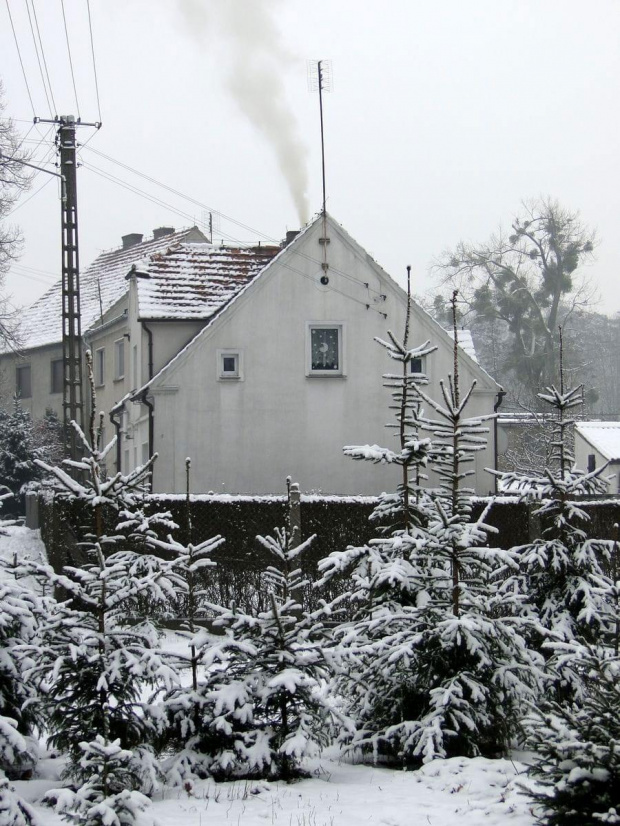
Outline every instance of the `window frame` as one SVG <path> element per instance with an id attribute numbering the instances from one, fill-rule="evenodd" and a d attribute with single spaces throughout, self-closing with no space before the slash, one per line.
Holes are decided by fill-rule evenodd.
<path id="1" fill-rule="evenodd" d="M 410 365 L 410 369 L 409 373 L 413 376 L 427 376 L 427 356 L 419 356 L 421 357 L 412 358 L 409 363 Z M 415 361 L 419 361 L 421 368 L 419 371 L 414 371 L 413 367 Z"/>
<path id="2" fill-rule="evenodd" d="M 244 378 L 244 368 L 243 351 L 238 348 L 219 348 L 216 355 L 217 361 L 216 366 L 217 374 L 218 381 L 242 381 Z M 224 359 L 232 357 L 236 358 L 236 370 L 233 372 L 224 370 Z"/>
<path id="3" fill-rule="evenodd" d="M 319 322 L 307 322 L 306 331 L 306 376 L 317 378 L 341 378 L 346 377 L 345 350 L 345 327 L 344 323 L 339 321 Z M 312 334 L 314 330 L 336 330 L 338 334 L 338 369 L 313 369 L 312 362 Z"/>
<path id="4" fill-rule="evenodd" d="M 95 387 L 101 387 L 105 385 L 106 357 L 106 347 L 102 347 L 95 350 L 94 369 Z"/>
<path id="5" fill-rule="evenodd" d="M 15 369 L 15 388 L 16 396 L 20 399 L 32 399 L 32 368 L 31 364 L 24 364 L 22 365 L 17 365 Z M 28 393 L 24 394 L 22 386 L 24 381 L 19 378 L 27 370 L 28 380 Z"/>
<path id="6" fill-rule="evenodd" d="M 64 393 L 64 359 L 51 359 L 50 364 L 50 394 L 52 395 Z M 55 384 L 54 380 L 55 376 L 54 365 L 60 365 L 60 389 L 55 389 Z"/>
<path id="7" fill-rule="evenodd" d="M 114 381 L 119 381 L 125 379 L 125 337 L 114 340 Z M 122 352 L 122 359 L 119 357 Z"/>

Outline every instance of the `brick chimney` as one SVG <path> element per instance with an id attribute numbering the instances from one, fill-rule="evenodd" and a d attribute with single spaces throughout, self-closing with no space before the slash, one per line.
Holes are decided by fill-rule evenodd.
<path id="1" fill-rule="evenodd" d="M 153 230 L 153 237 L 155 241 L 165 236 L 173 234 L 175 231 L 174 227 L 162 226 Z"/>
<path id="2" fill-rule="evenodd" d="M 122 241 L 123 249 L 128 249 L 138 244 L 142 243 L 143 239 L 143 234 L 139 233 L 132 233 L 122 236 Z"/>
<path id="3" fill-rule="evenodd" d="M 288 230 L 284 241 L 282 244 L 282 248 L 287 247 L 296 237 L 299 234 L 300 230 Z"/>

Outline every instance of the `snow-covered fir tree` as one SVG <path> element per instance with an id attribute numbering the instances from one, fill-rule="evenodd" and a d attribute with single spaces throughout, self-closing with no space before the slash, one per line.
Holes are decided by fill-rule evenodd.
<path id="1" fill-rule="evenodd" d="M 550 658 L 549 669 L 552 673 L 557 665 L 560 670 L 555 676 L 555 687 L 559 692 L 580 693 L 580 673 L 571 678 L 570 658 L 564 655 L 563 644 L 575 641 L 588 645 L 609 643 L 615 628 L 613 597 L 613 584 L 605 569 L 610 561 L 613 544 L 611 540 L 589 539 L 586 531 L 590 518 L 579 502 L 581 497 L 604 493 L 606 487 L 602 478 L 605 466 L 588 473 L 576 469 L 570 446 L 574 420 L 570 413 L 582 404 L 581 387 L 565 389 L 563 371 L 563 348 L 561 339 L 559 388 L 550 386 L 540 397 L 555 412 L 556 418 L 552 440 L 552 464 L 541 476 L 525 476 L 518 474 L 504 474 L 504 483 L 521 491 L 524 500 L 533 503 L 535 517 L 539 520 L 541 536 L 528 544 L 514 549 L 520 557 L 528 593 L 540 619 L 539 633 L 533 640 Z M 551 656 L 555 649 L 558 657 Z"/>
<path id="2" fill-rule="evenodd" d="M 539 805 L 539 822 L 545 826 L 599 826 L 603 824 L 620 824 L 620 661 L 617 651 L 574 644 L 572 658 L 574 670 L 580 673 L 583 690 L 578 702 L 550 701 L 532 709 L 527 723 L 529 728 L 528 744 L 536 753 L 535 760 L 528 773 L 536 782 L 533 794 Z"/>
<path id="3" fill-rule="evenodd" d="M 14 513 L 23 513 L 23 495 L 28 484 L 42 476 L 36 460 L 44 458 L 44 449 L 36 442 L 31 414 L 23 408 L 18 397 L 14 397 L 11 412 L 0 408 L 0 484 L 12 492 L 14 499 L 4 502 L 4 511 Z"/>
<path id="4" fill-rule="evenodd" d="M 141 503 L 143 487 L 155 458 L 123 477 L 120 472 L 108 477 L 102 467 L 115 442 L 100 448 L 101 428 L 96 428 L 94 388 L 88 436 L 73 422 L 84 453 L 82 460 L 65 462 L 63 468 L 42 464 L 57 484 L 57 496 L 82 505 L 87 518 L 79 544 L 86 560 L 82 567 L 65 566 L 60 575 L 44 565 L 37 568 L 55 586 L 61 587 L 69 598 L 50 615 L 40 628 L 38 646 L 31 649 L 33 664 L 27 674 L 39 691 L 52 746 L 69 753 L 68 775 L 80 783 L 89 780 L 90 765 L 83 762 L 83 743 L 94 743 L 99 735 L 106 746 L 118 739 L 122 748 L 138 749 L 149 739 L 142 695 L 144 687 L 170 686 L 177 676 L 165 662 L 156 647 L 156 631 L 147 618 L 143 621 L 133 613 L 138 599 L 161 605 L 175 590 L 173 563 L 134 551 L 127 543 L 127 524 L 137 526 L 144 534 L 144 515 L 138 512 L 132 520 L 129 514 Z M 142 764 L 148 786 L 152 764 L 145 748 L 134 756 Z M 93 389 L 92 362 L 88 358 L 89 376 Z"/>
<path id="5" fill-rule="evenodd" d="M 75 791 L 68 789 L 53 790 L 46 795 L 47 799 L 68 822 L 82 826 L 156 826 L 149 811 L 151 803 L 148 797 L 136 790 L 141 781 L 136 765 L 135 756 L 131 751 L 121 749 L 119 741 L 109 742 L 98 735 L 93 742 L 81 744 L 82 756 L 80 762 L 83 776 L 88 778 L 84 784 Z"/>
<path id="6" fill-rule="evenodd" d="M 481 417 L 467 418 L 464 412 L 474 387 L 461 396 L 455 334 L 454 373 L 442 387 L 443 404 L 431 399 L 418 383 L 411 386 L 418 400 L 435 411 L 435 420 L 418 413 L 415 425 L 433 435 L 423 450 L 434 465 L 440 484 L 422 513 L 387 536 L 372 541 L 367 548 L 351 548 L 331 556 L 321 564 L 325 580 L 344 573 L 354 582 L 349 601 L 355 615 L 335 630 L 334 660 L 339 669 L 337 689 L 347 700 L 358 729 L 353 737 L 344 736 L 348 745 L 387 759 L 412 764 L 452 755 L 492 755 L 505 748 L 520 703 L 535 694 L 538 680 L 537 658 L 527 650 L 523 633 L 527 620 L 513 574 L 519 568 L 513 554 L 486 547 L 489 531 L 482 516 L 471 522 L 471 489 L 466 486 L 474 451 L 484 447 L 486 429 Z M 406 339 L 389 354 L 404 361 L 411 352 Z M 407 415 L 404 405 L 396 415 Z"/>

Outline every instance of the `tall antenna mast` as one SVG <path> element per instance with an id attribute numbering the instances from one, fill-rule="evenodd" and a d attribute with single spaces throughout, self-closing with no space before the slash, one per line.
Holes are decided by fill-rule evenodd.
<path id="1" fill-rule="evenodd" d="M 327 258 L 327 246 L 329 242 L 327 235 L 326 210 L 326 174 L 323 109 L 323 92 L 331 91 L 332 83 L 332 73 L 329 61 L 320 60 L 308 62 L 310 91 L 318 91 L 319 97 L 321 143 L 322 179 L 322 207 L 321 211 L 323 228 L 322 236 L 320 240 L 323 250 L 323 257 L 322 268 L 324 273 L 320 283 L 327 284 L 329 280 L 327 274 L 328 267 Z"/>

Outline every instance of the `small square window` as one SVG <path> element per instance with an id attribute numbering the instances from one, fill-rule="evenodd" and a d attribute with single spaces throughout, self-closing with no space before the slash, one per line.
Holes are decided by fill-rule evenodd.
<path id="1" fill-rule="evenodd" d="M 416 375 L 425 375 L 425 359 L 422 357 L 415 357 L 410 360 L 410 373 Z"/>
<path id="2" fill-rule="evenodd" d="M 217 351 L 217 366 L 219 379 L 234 379 L 239 380 L 243 378 L 242 363 L 242 355 L 241 351 L 232 349 L 223 349 Z"/>
<path id="3" fill-rule="evenodd" d="M 95 351 L 94 371 L 95 375 L 95 382 L 96 386 L 101 386 L 105 384 L 105 348 L 100 348 Z"/>
<path id="4" fill-rule="evenodd" d="M 16 368 L 16 393 L 19 398 L 24 399 L 32 397 L 31 384 L 31 369 L 30 365 L 25 365 Z"/>
<path id="5" fill-rule="evenodd" d="M 119 339 L 114 342 L 114 353 L 115 357 L 114 362 L 114 378 L 117 380 L 124 378 L 125 372 L 125 356 L 124 339 Z"/>
<path id="6" fill-rule="evenodd" d="M 63 392 L 64 388 L 64 363 L 63 359 L 51 360 L 51 393 L 54 394 Z"/>
<path id="7" fill-rule="evenodd" d="M 309 328 L 309 375 L 343 375 L 342 340 L 342 326 L 325 324 L 319 325 L 312 324 Z"/>

